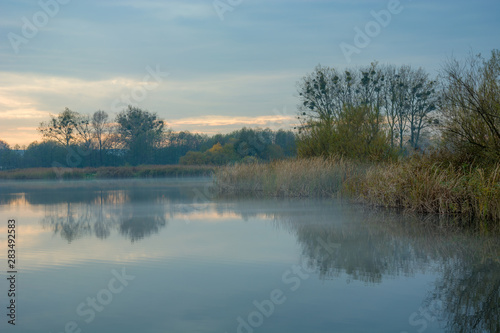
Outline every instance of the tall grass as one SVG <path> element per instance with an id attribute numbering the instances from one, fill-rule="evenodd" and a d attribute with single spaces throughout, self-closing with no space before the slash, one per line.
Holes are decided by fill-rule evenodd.
<path id="1" fill-rule="evenodd" d="M 391 207 L 399 207 L 422 213 L 453 214 L 458 214 L 479 220 L 483 222 L 493 221 L 500 226 L 500 164 L 487 168 L 472 167 L 458 168 L 453 165 L 434 161 L 424 157 L 401 162 L 374 166 L 369 169 L 362 179 L 356 181 L 351 187 L 355 190 L 350 192 L 365 202 L 380 206 Z"/>
<path id="2" fill-rule="evenodd" d="M 323 197 L 338 194 L 342 189 L 344 182 L 358 172 L 359 166 L 341 158 L 332 158 L 326 159 L 318 157 L 309 159 L 280 160 L 265 164 L 256 163 L 250 164 L 237 164 L 217 169 L 215 176 L 216 189 L 219 193 L 234 194 L 256 194 L 265 196 L 286 197 Z"/>
<path id="3" fill-rule="evenodd" d="M 461 220 L 474 221 L 481 224 L 482 229 L 488 229 L 492 226 L 500 227 L 500 163 L 489 168 L 458 167 L 438 161 L 433 157 L 418 156 L 402 161 L 364 165 L 340 158 L 314 158 L 277 161 L 269 164 L 241 164 L 219 168 L 215 174 L 215 187 L 220 194 L 250 194 L 264 196 L 287 197 L 328 197 L 340 195 L 372 205 L 398 208 L 421 213 L 433 213 L 447 215 L 459 215 L 466 218 Z"/>

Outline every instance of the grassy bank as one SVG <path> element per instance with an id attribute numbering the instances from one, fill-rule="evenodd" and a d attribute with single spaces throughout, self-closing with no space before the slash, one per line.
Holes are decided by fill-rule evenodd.
<path id="1" fill-rule="evenodd" d="M 458 168 L 438 162 L 431 157 L 417 157 L 398 162 L 363 165 L 339 158 L 325 159 L 320 158 L 279 161 L 267 164 L 236 165 L 218 169 L 215 177 L 216 187 L 219 193 L 226 194 L 244 193 L 263 196 L 294 197 L 318 197 L 343 196 L 378 206 L 401 208 L 414 212 L 453 215 L 460 215 L 470 220 L 478 221 L 483 229 L 500 226 L 500 163 L 487 169 L 481 168 Z"/>
<path id="2" fill-rule="evenodd" d="M 219 193 L 234 194 L 250 194 L 271 197 L 327 197 L 339 194 L 346 182 L 362 172 L 361 167 L 342 159 L 333 159 L 325 160 L 321 158 L 308 159 L 281 160 L 266 164 L 238 164 L 217 169 L 216 174 L 216 188 Z"/>
<path id="3" fill-rule="evenodd" d="M 204 166 L 157 165 L 153 166 L 121 167 L 79 168 L 44 168 L 20 169 L 4 171 L 0 171 L 0 179 L 17 180 L 32 180 L 36 179 L 51 180 L 63 179 L 67 180 L 84 179 L 99 179 L 122 178 L 149 178 L 172 177 L 207 176 L 211 175 L 214 171 L 214 167 Z"/>

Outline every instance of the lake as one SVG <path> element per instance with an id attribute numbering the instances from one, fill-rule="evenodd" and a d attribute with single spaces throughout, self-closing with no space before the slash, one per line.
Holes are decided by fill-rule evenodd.
<path id="1" fill-rule="evenodd" d="M 500 332 L 499 298 L 500 282 L 500 240 L 494 236 L 481 236 L 445 228 L 440 220 L 432 216 L 416 216 L 372 208 L 339 200 L 215 198 L 210 189 L 211 179 L 156 179 L 65 182 L 4 182 L 0 184 L 0 274 L 1 332 L 144 332 L 288 332 Z M 15 230 L 15 265 L 8 268 L 8 230 Z M 15 296 L 7 296 L 14 289 Z"/>

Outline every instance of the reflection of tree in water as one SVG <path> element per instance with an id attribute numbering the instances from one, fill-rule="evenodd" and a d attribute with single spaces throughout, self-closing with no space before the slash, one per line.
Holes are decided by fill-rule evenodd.
<path id="1" fill-rule="evenodd" d="M 23 195 L 19 193 L 1 193 L 0 196 L 0 205 L 10 205 L 15 203 L 23 199 Z"/>
<path id="2" fill-rule="evenodd" d="M 327 204 L 323 205 L 313 204 L 315 210 L 311 210 L 310 202 L 304 200 L 300 201 L 276 201 L 259 211 L 252 209 L 252 205 L 266 206 L 266 204 L 247 202 L 243 201 L 235 205 L 228 205 L 225 209 L 233 210 L 245 219 L 258 215 L 263 215 L 274 220 L 276 227 L 287 230 L 296 236 L 298 242 L 302 248 L 302 254 L 308 261 L 310 266 L 316 268 L 321 278 L 327 279 L 337 277 L 344 273 L 348 275 L 350 279 L 373 283 L 381 282 L 383 276 L 409 275 L 426 270 L 434 255 L 425 249 L 411 241 L 412 237 L 417 239 L 425 237 L 422 233 L 418 233 L 414 226 L 415 221 L 404 221 L 400 214 L 375 214 L 370 210 L 364 210 L 359 206 L 347 206 Z M 403 233 L 395 233 L 395 229 L 387 224 L 391 219 L 398 224 L 400 229 L 407 230 Z"/>
<path id="3" fill-rule="evenodd" d="M 256 200 L 230 200 L 216 204 L 215 210 L 218 214 L 235 213 L 247 220 L 256 216 L 272 219 L 277 227 L 295 235 L 302 249 L 302 254 L 323 279 L 332 279 L 345 274 L 351 279 L 379 284 L 385 277 L 402 275 L 409 276 L 431 269 L 439 275 L 434 292 L 429 295 L 424 303 L 430 304 L 439 301 L 442 306 L 441 316 L 451 332 L 498 332 L 499 328 L 500 248 L 498 237 L 474 237 L 458 230 L 441 229 L 439 218 L 430 217 L 424 218 L 362 208 L 362 206 L 338 205 L 331 202 L 320 204 L 316 201 Z M 199 200 L 194 201 L 192 189 L 179 187 L 168 189 L 158 189 L 130 188 L 123 190 L 94 191 L 89 194 L 75 194 L 64 196 L 70 201 L 63 201 L 62 195 L 58 197 L 56 205 L 45 204 L 47 213 L 43 223 L 69 241 L 91 234 L 103 239 L 110 236 L 112 230 L 117 230 L 133 242 L 158 232 L 167 225 L 167 217 L 179 214 L 187 214 L 195 207 L 194 212 L 212 207 Z M 40 202 L 50 201 L 48 197 L 41 195 L 26 196 L 28 201 L 32 200 Z M 195 201 L 199 206 L 192 206 Z"/>
<path id="4" fill-rule="evenodd" d="M 500 332 L 500 264 L 498 250 L 495 258 L 481 258 L 480 260 L 474 255 L 457 260 L 453 260 L 444 265 L 442 277 L 437 281 L 434 292 L 427 299 L 427 303 L 439 299 L 443 305 L 442 319 L 447 323 L 446 329 L 450 332 Z"/>
<path id="5" fill-rule="evenodd" d="M 41 220 L 42 225 L 51 227 L 55 234 L 59 234 L 69 242 L 84 236 L 90 234 L 92 230 L 92 219 L 89 215 L 89 209 L 84 209 L 82 210 L 80 205 L 75 205 L 67 202 L 66 204 L 60 205 L 46 209 L 46 216 Z"/>
<path id="6" fill-rule="evenodd" d="M 253 215 L 262 214 L 274 220 L 277 227 L 285 229 L 295 235 L 310 266 L 316 269 L 321 278 L 330 279 L 346 274 L 352 279 L 372 283 L 380 283 L 385 277 L 401 275 L 408 276 L 431 269 L 439 275 L 435 285 L 435 290 L 424 300 L 424 305 L 432 310 L 434 304 L 441 304 L 439 314 L 449 332 L 500 332 L 500 238 L 496 236 L 475 235 L 465 231 L 442 226 L 443 218 L 432 216 L 412 216 L 386 211 L 378 211 L 357 206 L 333 207 L 314 207 L 314 212 L 306 203 L 296 202 L 280 204 L 276 202 L 272 205 Z M 226 206 L 247 219 L 251 214 L 251 209 L 245 202 L 235 205 Z"/>
<path id="7" fill-rule="evenodd" d="M 130 238 L 132 242 L 139 240 L 143 238 L 159 232 L 160 229 L 166 225 L 166 220 L 165 216 L 161 216 L 157 215 L 149 216 L 144 215 L 142 216 L 133 216 L 129 218 L 122 220 L 119 227 L 120 233 Z"/>
<path id="8" fill-rule="evenodd" d="M 166 216 L 166 206 L 164 201 L 164 197 L 158 195 L 158 193 L 145 190 L 139 190 L 129 192 L 129 202 L 136 203 L 129 206 L 125 205 L 121 206 L 121 210 L 119 214 L 119 230 L 121 234 L 127 236 L 133 242 L 154 234 L 158 233 L 161 228 L 165 227 L 167 223 Z M 138 202 L 142 202 L 142 204 L 137 204 Z"/>
<path id="9" fill-rule="evenodd" d="M 308 258 L 310 267 L 316 267 L 321 277 L 326 278 L 336 277 L 343 273 L 348 274 L 351 279 L 372 283 L 381 282 L 383 275 L 411 274 L 419 268 L 424 267 L 423 263 L 427 262 L 427 256 L 403 239 L 397 239 L 386 233 L 378 232 L 359 225 L 353 225 L 337 228 L 325 225 L 297 225 L 297 239 L 302 248 L 302 253 Z"/>
<path id="10" fill-rule="evenodd" d="M 95 221 L 93 227 L 94 233 L 97 238 L 101 239 L 105 239 L 109 237 L 111 233 L 111 226 L 113 224 L 108 221 L 113 221 L 112 217 L 107 214 L 104 209 L 104 202 L 116 201 L 116 197 L 115 193 L 109 193 L 106 199 L 104 195 L 102 190 L 99 193 L 99 198 L 98 202 L 95 202 L 94 206 L 97 206 L 96 211 Z"/>
<path id="11" fill-rule="evenodd" d="M 92 191 L 81 194 L 74 193 L 68 189 L 67 202 L 61 202 L 64 196 L 59 195 L 52 199 L 58 204 L 48 204 L 51 198 L 43 197 L 41 193 L 31 193 L 27 196 L 36 202 L 42 201 L 45 207 L 45 216 L 41 222 L 44 226 L 51 228 L 54 232 L 70 242 L 82 237 L 93 235 L 101 239 L 105 239 L 110 236 L 114 228 L 133 242 L 156 233 L 167 224 L 166 213 L 170 203 L 169 196 L 156 191 L 142 190 L 134 188 L 126 190 Z"/>

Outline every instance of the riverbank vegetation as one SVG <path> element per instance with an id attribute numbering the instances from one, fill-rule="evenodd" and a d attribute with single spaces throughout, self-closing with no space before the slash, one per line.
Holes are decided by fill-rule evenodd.
<path id="1" fill-rule="evenodd" d="M 436 155 L 421 156 L 417 155 L 405 160 L 376 163 L 361 163 L 339 157 L 282 160 L 266 164 L 245 165 L 241 164 L 216 169 L 215 183 L 218 193 L 222 195 L 248 195 L 270 197 L 343 197 L 371 205 L 392 208 L 399 208 L 418 213 L 429 213 L 445 215 L 461 215 L 464 221 L 475 221 L 481 228 L 490 229 L 500 227 L 500 163 L 490 167 L 456 167 L 452 164 L 443 161 Z"/>
<path id="2" fill-rule="evenodd" d="M 0 171 L 0 179 L 7 180 L 62 180 L 99 179 L 130 178 L 149 178 L 172 177 L 208 177 L 213 175 L 214 168 L 210 166 L 194 166 L 172 165 L 150 165 L 146 166 L 134 166 L 87 168 L 34 168 Z"/>
<path id="3" fill-rule="evenodd" d="M 443 67 L 439 83 L 435 80 L 429 80 L 423 71 L 403 66 L 399 68 L 388 66 L 378 69 L 376 63 L 359 71 L 349 70 L 342 72 L 319 66 L 298 85 L 301 102 L 301 123 L 298 136 L 298 159 L 263 164 L 229 166 L 216 171 L 216 187 L 219 193 L 251 193 L 268 196 L 313 197 L 338 195 L 379 206 L 401 208 L 421 213 L 460 215 L 483 230 L 500 227 L 500 52 L 496 49 L 489 60 L 473 55 L 466 62 L 450 61 Z"/>

